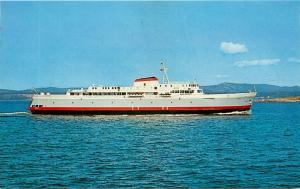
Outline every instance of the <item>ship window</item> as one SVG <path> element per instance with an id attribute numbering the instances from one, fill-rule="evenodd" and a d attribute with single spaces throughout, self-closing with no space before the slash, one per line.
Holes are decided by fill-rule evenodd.
<path id="1" fill-rule="evenodd" d="M 157 89 L 157 87 L 154 87 L 154 89 Z"/>
<path id="2" fill-rule="evenodd" d="M 146 83 L 144 83 L 144 86 L 146 86 Z"/>
<path id="3" fill-rule="evenodd" d="M 170 85 L 171 87 L 173 86 L 171 85 Z"/>
<path id="4" fill-rule="evenodd" d="M 70 95 L 74 95 L 74 93 L 70 93 Z"/>

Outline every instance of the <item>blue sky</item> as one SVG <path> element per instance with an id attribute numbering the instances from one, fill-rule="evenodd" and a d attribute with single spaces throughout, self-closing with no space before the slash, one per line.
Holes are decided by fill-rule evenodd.
<path id="1" fill-rule="evenodd" d="M 1 2 L 0 35 L 0 88 L 15 89 L 22 89 L 36 87 L 54 86 L 58 87 L 87 86 L 91 84 L 110 85 L 130 85 L 134 79 L 138 77 L 155 75 L 161 77 L 159 70 L 160 62 L 165 61 L 169 68 L 169 76 L 172 81 L 192 81 L 196 79 L 200 85 L 216 84 L 223 82 L 254 83 L 262 83 L 291 86 L 300 84 L 300 2 L 127 2 Z"/>

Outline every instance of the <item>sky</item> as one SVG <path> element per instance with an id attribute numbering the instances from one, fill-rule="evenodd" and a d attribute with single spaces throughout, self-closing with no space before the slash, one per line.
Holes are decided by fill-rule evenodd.
<path id="1" fill-rule="evenodd" d="M 103 85 L 131 85 L 135 78 L 152 76 L 163 77 L 159 70 L 161 60 L 167 64 L 169 79 L 173 81 L 196 81 L 201 85 L 219 84 L 223 82 L 246 83 L 261 83 L 288 86 L 300 85 L 300 2 L 158 2 L 1 2 L 0 13 L 0 89 L 24 89 L 36 87 L 86 87 L 92 84 Z"/>

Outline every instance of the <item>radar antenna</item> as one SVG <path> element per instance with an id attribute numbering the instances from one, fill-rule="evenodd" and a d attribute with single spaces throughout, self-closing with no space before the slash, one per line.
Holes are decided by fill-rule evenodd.
<path id="1" fill-rule="evenodd" d="M 167 69 L 168 69 L 162 61 L 161 64 L 161 69 L 160 70 L 163 74 L 163 83 L 167 83 L 168 85 L 169 81 L 167 73 Z"/>

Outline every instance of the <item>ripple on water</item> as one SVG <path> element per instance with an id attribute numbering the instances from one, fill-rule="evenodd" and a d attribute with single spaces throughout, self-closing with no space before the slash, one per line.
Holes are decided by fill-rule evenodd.
<path id="1" fill-rule="evenodd" d="M 9 114 L 0 112 L 0 187 L 20 187 L 24 188 L 35 187 L 75 187 L 79 188 L 94 187 L 194 187 L 298 187 L 300 182 L 300 143 L 300 131 L 299 104 L 284 105 L 282 110 L 280 104 L 261 103 L 255 104 L 251 115 L 207 115 L 184 115 L 116 116 L 70 116 L 32 115 L 20 111 Z M 20 102 L 15 105 L 20 107 Z M 24 111 L 26 107 L 24 103 Z"/>

